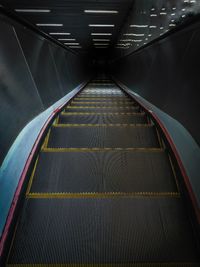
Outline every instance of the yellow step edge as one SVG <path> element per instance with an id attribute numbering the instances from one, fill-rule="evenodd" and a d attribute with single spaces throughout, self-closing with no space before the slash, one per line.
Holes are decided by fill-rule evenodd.
<path id="1" fill-rule="evenodd" d="M 143 116 L 146 114 L 142 112 L 140 112 L 120 113 L 111 113 L 113 112 L 107 113 L 105 113 L 101 112 L 103 113 L 87 112 L 62 112 L 61 114 L 66 116 L 73 115 L 134 115 Z"/>
<path id="2" fill-rule="evenodd" d="M 51 126 L 54 128 L 61 128 L 78 127 L 127 127 L 144 128 L 150 128 L 154 126 L 151 124 L 55 124 Z"/>
<path id="3" fill-rule="evenodd" d="M 199 263 L 195 263 L 189 262 L 185 263 L 179 262 L 167 262 L 157 263 L 159 262 L 153 263 L 149 263 L 146 262 L 142 263 L 121 263 L 123 264 L 117 263 L 111 263 L 105 264 L 107 263 L 102 264 L 96 263 L 83 263 L 77 264 L 79 263 L 61 264 L 54 264 L 56 263 L 50 264 L 6 264 L 6 267 L 199 267 L 200 265 Z"/>
<path id="4" fill-rule="evenodd" d="M 26 198 L 52 198 L 115 198 L 122 197 L 122 198 L 126 197 L 130 198 L 141 197 L 174 197 L 178 198 L 180 197 L 180 193 L 176 192 L 134 192 L 130 193 L 122 192 L 105 192 L 101 193 L 95 192 L 73 193 L 62 192 L 58 193 L 46 193 L 40 192 L 42 193 L 34 192 L 33 192 L 26 195 Z"/>
<path id="5" fill-rule="evenodd" d="M 117 109 L 115 108 L 120 109 L 130 109 L 131 107 L 133 108 L 137 108 L 140 106 L 136 106 L 132 105 L 134 106 L 121 106 L 111 107 L 103 106 L 105 107 L 90 106 L 68 106 L 64 109 L 85 109 L 83 108 L 88 109 L 92 108 L 95 109 L 109 109 L 113 108 Z"/>
<path id="6" fill-rule="evenodd" d="M 158 153 L 166 151 L 162 148 L 45 148 L 40 151 L 45 152 L 51 152 L 49 153 L 56 152 L 96 152 L 113 151 L 120 151 L 124 152 L 128 151 L 141 152 L 151 152 Z"/>

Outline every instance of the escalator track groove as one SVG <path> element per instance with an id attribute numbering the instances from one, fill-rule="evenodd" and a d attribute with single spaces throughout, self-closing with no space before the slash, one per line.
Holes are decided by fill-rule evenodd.
<path id="1" fill-rule="evenodd" d="M 190 217 L 185 207 L 185 203 L 171 157 L 155 125 L 141 107 L 130 98 L 110 80 L 104 76 L 95 79 L 77 95 L 73 99 L 58 116 L 50 128 L 35 162 L 26 192 L 26 196 L 11 244 L 6 266 L 11 267 L 93 267 L 120 267 L 124 266 L 143 267 L 173 267 L 177 266 L 190 267 L 200 266 L 200 257 L 198 245 Z"/>

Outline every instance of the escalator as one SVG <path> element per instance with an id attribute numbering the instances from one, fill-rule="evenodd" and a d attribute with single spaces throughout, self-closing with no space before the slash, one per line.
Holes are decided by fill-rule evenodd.
<path id="1" fill-rule="evenodd" d="M 34 165 L 27 189 L 26 196 L 15 230 L 8 255 L 6 266 L 30 266 L 40 267 L 47 266 L 135 266 L 139 267 L 148 266 L 200 266 L 200 255 L 194 227 L 185 205 L 173 161 L 157 128 L 151 119 L 137 103 L 106 77 L 97 77 L 80 92 L 72 100 L 56 118 L 48 132 Z"/>

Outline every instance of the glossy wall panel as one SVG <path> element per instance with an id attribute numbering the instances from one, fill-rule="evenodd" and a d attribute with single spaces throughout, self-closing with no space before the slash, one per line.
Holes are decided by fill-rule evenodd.
<path id="1" fill-rule="evenodd" d="M 40 113 L 79 85 L 89 77 L 87 67 L 84 61 L 79 56 L 56 45 L 47 40 L 28 29 L 2 15 L 0 15 L 0 103 L 0 166 L 9 149 L 19 133 L 25 126 L 29 122 Z"/>
<path id="2" fill-rule="evenodd" d="M 196 141 L 200 144 L 200 131 L 199 118 L 200 106 L 199 102 L 200 96 L 199 69 L 200 71 L 200 21 L 172 35 L 137 52 L 131 54 L 116 61 L 111 64 L 110 69 L 113 75 L 131 89 L 168 114 L 177 120 L 189 131 Z"/>

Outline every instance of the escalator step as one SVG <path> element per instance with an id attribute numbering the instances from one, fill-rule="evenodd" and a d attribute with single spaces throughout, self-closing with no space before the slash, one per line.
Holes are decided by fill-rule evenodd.
<path id="1" fill-rule="evenodd" d="M 146 115 L 142 114 L 143 113 L 138 113 L 138 115 L 115 115 L 111 114 L 103 115 L 105 114 L 99 115 L 67 115 L 67 112 L 64 116 L 64 114 L 60 114 L 58 123 L 63 124 L 105 124 L 114 123 L 112 124 L 119 123 L 123 123 L 138 124 L 147 123 L 147 119 Z"/>
<path id="2" fill-rule="evenodd" d="M 92 106 L 97 107 L 95 106 L 100 107 L 114 107 L 121 106 L 130 107 L 137 106 L 137 103 L 131 102 L 116 102 L 112 101 L 114 102 L 109 101 L 105 102 L 101 101 L 97 102 L 92 101 L 94 102 L 89 101 L 91 102 L 82 102 L 74 101 L 70 103 L 70 106 Z"/>
<path id="3" fill-rule="evenodd" d="M 82 98 L 76 97 L 75 99 L 74 97 L 74 102 L 95 102 L 93 101 L 98 102 L 107 102 L 109 103 L 115 101 L 113 102 L 118 102 L 119 104 L 122 103 L 128 103 L 132 102 L 130 103 L 134 102 L 130 99 L 126 98 L 119 98 L 121 99 L 113 98 Z"/>
<path id="4" fill-rule="evenodd" d="M 155 128 L 151 126 L 133 127 L 117 127 L 113 126 L 113 127 L 60 127 L 52 127 L 50 136 L 49 141 L 48 147 L 53 148 L 81 148 L 94 147 L 115 148 L 119 147 L 126 148 L 139 147 L 143 148 L 150 147 L 150 148 L 159 147 L 158 141 Z"/>
<path id="5" fill-rule="evenodd" d="M 37 164 L 33 179 L 31 179 L 32 185 L 30 192 L 54 193 L 55 192 L 71 192 L 75 193 L 86 192 L 171 192 L 177 192 L 177 188 L 176 181 L 171 168 L 168 157 L 164 151 L 149 152 L 131 151 L 125 152 L 109 151 L 105 152 L 41 152 Z"/>
<path id="6" fill-rule="evenodd" d="M 86 107 L 88 106 L 82 107 L 72 107 L 68 106 L 70 107 L 65 108 L 65 112 L 94 112 L 101 113 L 99 112 L 108 113 L 120 113 L 135 112 L 139 112 L 139 107 L 134 106 L 132 107 Z"/>
<path id="7" fill-rule="evenodd" d="M 131 263 L 178 263 L 174 266 L 183 266 L 184 262 L 192 266 L 200 260 L 191 226 L 181 199 L 175 198 L 163 198 L 132 198 L 76 199 L 30 199 L 26 200 L 10 253 L 8 264 L 38 264 L 38 266 L 54 264 L 84 264 L 107 264 L 122 264 L 127 267 Z"/>

